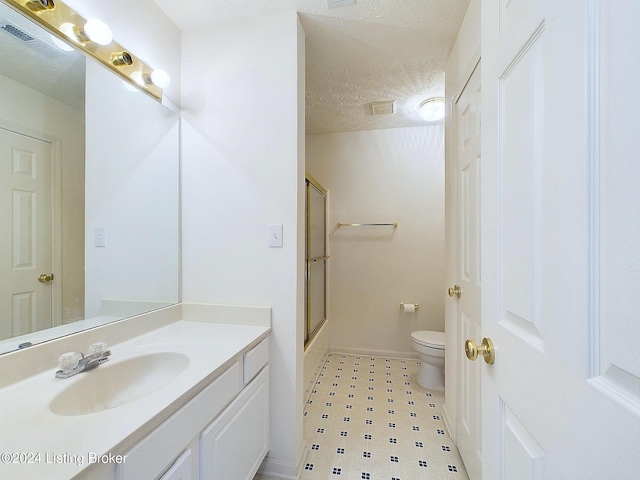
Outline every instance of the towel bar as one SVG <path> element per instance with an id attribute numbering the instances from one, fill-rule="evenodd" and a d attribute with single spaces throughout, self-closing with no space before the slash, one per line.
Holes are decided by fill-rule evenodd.
<path id="1" fill-rule="evenodd" d="M 393 226 L 393 228 L 397 228 L 399 223 L 395 222 L 393 223 L 342 223 L 338 223 L 337 226 L 338 228 L 345 227 L 368 227 L 389 226 Z"/>

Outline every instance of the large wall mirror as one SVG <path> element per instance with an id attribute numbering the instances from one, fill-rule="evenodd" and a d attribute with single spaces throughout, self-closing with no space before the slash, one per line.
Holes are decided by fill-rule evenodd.
<path id="1" fill-rule="evenodd" d="M 0 1 L 0 353 L 12 351 L 23 345 L 34 344 L 178 302 L 179 174 L 179 117 L 153 98 L 132 86 L 101 64 L 77 51 L 61 48 L 47 32 Z"/>

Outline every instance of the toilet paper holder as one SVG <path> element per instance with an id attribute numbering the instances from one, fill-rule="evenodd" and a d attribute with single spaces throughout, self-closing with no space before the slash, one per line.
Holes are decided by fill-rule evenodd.
<path id="1" fill-rule="evenodd" d="M 413 305 L 414 309 L 417 310 L 419 306 L 417 303 L 413 303 L 415 304 L 406 304 L 407 305 Z M 405 303 L 400 303 L 400 309 L 403 310 L 404 310 L 405 307 Z"/>

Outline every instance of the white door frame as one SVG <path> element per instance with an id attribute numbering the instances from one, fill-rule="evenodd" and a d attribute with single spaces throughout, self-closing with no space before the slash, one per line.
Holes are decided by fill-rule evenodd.
<path id="1" fill-rule="evenodd" d="M 62 270 L 62 218 L 61 187 L 61 144 L 60 140 L 50 141 L 51 151 L 51 198 L 52 220 L 51 240 L 52 256 L 52 271 L 57 276 L 52 283 L 52 326 L 59 326 L 62 322 L 62 291 L 61 284 L 63 271 Z"/>

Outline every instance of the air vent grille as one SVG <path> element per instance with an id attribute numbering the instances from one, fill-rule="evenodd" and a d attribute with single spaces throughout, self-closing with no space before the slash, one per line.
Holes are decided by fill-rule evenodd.
<path id="1" fill-rule="evenodd" d="M 21 40 L 22 41 L 26 42 L 34 40 L 34 37 L 23 31 L 11 24 L 5 23 L 0 27 L 8 33 Z"/>
<path id="2" fill-rule="evenodd" d="M 0 29 L 27 45 L 39 53 L 49 58 L 53 58 L 60 57 L 64 55 L 62 51 L 35 37 L 8 21 L 6 20 L 0 20 Z"/>
<path id="3" fill-rule="evenodd" d="M 389 101 L 374 102 L 370 104 L 371 108 L 371 114 L 375 116 L 395 114 L 396 108 L 395 109 L 396 102 L 393 100 L 387 100 Z"/>
<path id="4" fill-rule="evenodd" d="M 329 9 L 337 8 L 355 5 L 356 4 L 356 0 L 327 0 Z"/>

